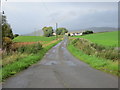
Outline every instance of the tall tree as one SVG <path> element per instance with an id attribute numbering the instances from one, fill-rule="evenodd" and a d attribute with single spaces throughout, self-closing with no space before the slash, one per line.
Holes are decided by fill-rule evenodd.
<path id="1" fill-rule="evenodd" d="M 8 38 L 13 39 L 14 38 L 13 34 L 12 29 L 8 23 L 7 24 L 6 16 L 3 16 L 2 14 L 2 37 L 10 37 Z"/>
<path id="2" fill-rule="evenodd" d="M 56 33 L 58 35 L 63 35 L 69 31 L 65 28 L 57 28 Z"/>
<path id="3" fill-rule="evenodd" d="M 2 36 L 1 34 L 2 38 L 2 49 L 3 49 L 9 53 L 9 52 L 11 48 L 10 47 L 12 43 L 12 40 L 10 40 L 14 38 L 12 30 L 9 24 L 7 23 L 6 16 L 3 16 L 2 14 Z"/>
<path id="4" fill-rule="evenodd" d="M 14 38 L 12 30 L 9 24 L 6 23 L 2 25 L 2 37 L 8 37 L 12 39 Z"/>
<path id="5" fill-rule="evenodd" d="M 44 33 L 44 36 L 48 37 L 53 36 L 53 28 L 51 27 L 43 27 L 42 29 Z"/>

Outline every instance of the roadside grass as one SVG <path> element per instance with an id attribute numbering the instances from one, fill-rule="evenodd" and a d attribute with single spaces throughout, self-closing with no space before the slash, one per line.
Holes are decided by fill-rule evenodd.
<path id="1" fill-rule="evenodd" d="M 118 54 L 119 56 L 120 54 L 120 53 L 117 52 L 120 52 L 120 51 L 119 51 L 112 47 L 107 47 L 100 45 L 94 43 L 89 41 L 89 40 L 82 38 L 77 38 L 73 40 L 71 40 L 71 44 L 74 45 L 77 49 L 82 50 L 85 54 L 90 55 L 95 55 L 95 56 L 107 59 L 113 60 L 114 61 L 119 60 Z"/>
<path id="2" fill-rule="evenodd" d="M 117 47 L 118 47 L 118 33 L 120 33 L 120 31 L 114 31 L 112 32 L 108 32 L 96 33 L 87 35 L 79 36 L 72 36 L 75 38 L 84 38 L 89 40 L 94 43 L 108 47 L 106 46 Z M 120 45 L 119 44 L 119 46 L 120 46 Z"/>
<path id="3" fill-rule="evenodd" d="M 68 47 L 68 49 L 73 55 L 74 56 L 84 62 L 88 64 L 92 67 L 96 69 L 101 70 L 105 72 L 110 73 L 114 75 L 120 76 L 120 72 L 118 70 L 118 61 L 113 61 L 106 59 L 102 59 L 104 58 L 97 57 L 93 55 L 88 55 L 86 54 L 82 51 L 76 48 L 71 44 L 68 44 L 67 49 Z"/>
<path id="4" fill-rule="evenodd" d="M 0 80 L 1 81 L 3 81 L 7 78 L 17 73 L 17 72 L 21 72 L 20 71 L 25 69 L 29 67 L 31 65 L 41 60 L 47 51 L 53 47 L 54 46 L 62 40 L 59 40 L 57 41 L 56 42 L 49 45 L 43 48 L 36 53 L 34 53 L 30 54 L 23 58 L 16 60 L 17 61 L 13 60 L 15 61 L 11 63 L 6 65 L 1 69 L 0 70 L 0 76 L 2 76 L 2 80 Z M 1 72 L 2 70 L 2 74 Z"/>
<path id="5" fill-rule="evenodd" d="M 1 62 L 0 66 L 4 66 L 12 63 L 12 62 L 17 61 L 20 59 L 24 58 L 25 57 L 29 55 L 25 53 L 22 54 L 18 52 L 17 53 L 13 53 L 15 54 L 9 56 L 9 54 L 6 58 L 2 59 L 1 60 L 2 64 Z"/>

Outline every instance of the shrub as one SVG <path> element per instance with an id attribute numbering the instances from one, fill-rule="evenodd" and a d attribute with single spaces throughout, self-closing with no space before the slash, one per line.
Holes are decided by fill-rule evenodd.
<path id="1" fill-rule="evenodd" d="M 14 38 L 19 36 L 19 34 L 15 34 L 14 37 Z"/>
<path id="2" fill-rule="evenodd" d="M 38 51 L 42 49 L 42 44 L 38 43 L 34 44 L 25 46 L 22 46 L 18 48 L 18 52 L 25 53 L 23 52 L 30 53 L 34 53 L 34 54 L 38 52 Z"/>
<path id="3" fill-rule="evenodd" d="M 84 31 L 83 34 L 92 34 L 94 32 L 92 31 L 86 30 L 88 31 Z"/>
<path id="4" fill-rule="evenodd" d="M 11 48 L 10 47 L 12 43 L 12 40 L 8 37 L 3 37 L 2 47 L 6 52 L 7 50 L 7 54 L 9 52 Z"/>
<path id="5" fill-rule="evenodd" d="M 78 38 L 76 39 L 71 42 L 72 44 L 73 45 L 77 48 L 81 50 L 87 54 L 88 55 L 95 55 L 102 58 L 113 60 L 118 60 L 119 59 L 118 55 L 118 51 L 113 49 L 114 48 L 109 47 L 105 47 L 101 45 L 95 44 L 97 43 L 92 43 L 85 39 L 81 38 Z"/>

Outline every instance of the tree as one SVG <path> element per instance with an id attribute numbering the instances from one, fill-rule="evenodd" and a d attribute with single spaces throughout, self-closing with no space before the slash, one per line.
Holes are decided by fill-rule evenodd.
<path id="1" fill-rule="evenodd" d="M 56 33 L 58 35 L 63 35 L 69 31 L 65 28 L 57 28 Z"/>
<path id="2" fill-rule="evenodd" d="M 2 15 L 2 25 L 6 23 L 7 23 L 6 16 Z"/>
<path id="3" fill-rule="evenodd" d="M 94 31 L 87 30 L 82 33 L 84 34 L 92 34 L 93 32 Z"/>
<path id="4" fill-rule="evenodd" d="M 42 29 L 44 33 L 44 36 L 48 37 L 53 36 L 53 28 L 51 27 L 43 27 Z"/>
<path id="5" fill-rule="evenodd" d="M 14 34 L 14 38 L 19 36 L 19 34 Z"/>
<path id="6" fill-rule="evenodd" d="M 2 14 L 2 39 L 4 37 L 8 37 L 12 39 L 14 38 L 13 34 L 12 29 L 8 23 L 7 24 L 6 16 L 3 16 Z"/>
<path id="7" fill-rule="evenodd" d="M 12 30 L 9 24 L 6 23 L 2 25 L 2 37 L 8 37 L 12 39 L 14 38 Z"/>
<path id="8" fill-rule="evenodd" d="M 2 38 L 2 49 L 6 50 L 8 53 L 10 51 L 10 47 L 12 43 L 12 39 L 14 38 L 13 34 L 12 29 L 8 23 L 7 24 L 6 16 L 3 16 L 2 14 L 2 36 L 1 34 Z"/>

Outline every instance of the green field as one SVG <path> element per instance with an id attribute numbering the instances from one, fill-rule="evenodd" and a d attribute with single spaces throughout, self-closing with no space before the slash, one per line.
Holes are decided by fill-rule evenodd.
<path id="1" fill-rule="evenodd" d="M 50 37 L 38 36 L 19 36 L 13 39 L 14 42 L 31 42 L 44 41 L 51 41 L 56 39 L 56 37 L 54 36 Z"/>
<path id="2" fill-rule="evenodd" d="M 110 32 L 98 33 L 92 34 L 81 36 L 75 36 L 73 37 L 80 38 L 84 38 L 89 40 L 94 43 L 96 43 L 100 45 L 107 46 L 117 47 L 118 45 L 118 31 L 113 31 L 115 32 Z"/>

